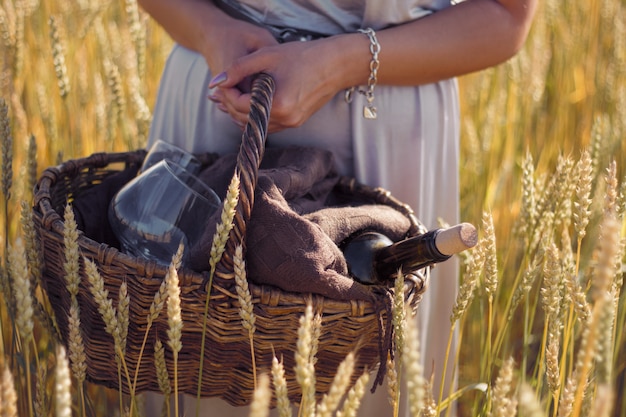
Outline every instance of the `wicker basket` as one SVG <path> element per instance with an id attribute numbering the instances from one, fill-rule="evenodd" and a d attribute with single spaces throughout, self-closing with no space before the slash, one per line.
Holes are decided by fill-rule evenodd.
<path id="1" fill-rule="evenodd" d="M 260 76 L 254 83 L 249 121 L 242 138 L 237 167 L 241 180 L 240 198 L 235 217 L 235 225 L 214 276 L 210 298 L 201 387 L 201 396 L 220 397 L 233 405 L 244 405 L 250 403 L 254 389 L 248 333 L 241 325 L 231 259 L 236 245 L 245 241 L 246 223 L 250 218 L 259 163 L 263 155 L 267 124 L 274 84 L 270 76 Z M 357 367 L 353 384 L 364 369 L 374 369 L 380 360 L 380 316 L 386 329 L 390 320 L 371 303 L 360 301 L 339 301 L 309 294 L 288 293 L 275 288 L 250 284 L 257 329 L 254 338 L 257 371 L 269 370 L 274 352 L 284 360 L 290 399 L 298 401 L 300 391 L 292 371 L 300 318 L 309 302 L 322 316 L 322 332 L 316 366 L 317 394 L 327 392 L 339 364 L 350 351 L 357 351 Z M 34 219 L 42 244 L 44 255 L 43 286 L 54 309 L 62 340 L 67 342 L 70 299 L 64 276 L 63 210 L 66 204 L 115 173 L 141 164 L 145 150 L 125 153 L 100 153 L 45 169 L 35 189 Z M 115 305 L 121 282 L 127 282 L 130 299 L 130 319 L 125 357 L 130 373 L 134 375 L 147 325 L 147 313 L 166 273 L 166 268 L 153 262 L 129 256 L 106 244 L 97 242 L 81 234 L 78 240 L 81 254 L 96 263 Z M 178 359 L 178 390 L 193 395 L 197 393 L 203 321 L 207 291 L 208 274 L 183 269 L 179 272 L 183 323 L 182 347 Z M 106 333 L 98 308 L 91 295 L 81 259 L 81 283 L 78 296 L 81 315 L 81 327 L 87 358 L 87 377 L 92 382 L 129 392 L 125 379 L 119 388 L 112 336 Z M 412 235 L 424 233 L 425 229 L 413 215 L 409 207 L 393 198 L 387 191 L 362 185 L 349 178 L 343 178 L 336 188 L 343 196 L 395 207 L 412 219 Z M 136 391 L 159 391 L 153 357 L 153 347 L 157 337 L 166 342 L 167 314 L 163 311 L 150 330 L 146 349 L 140 363 Z M 426 287 L 428 274 L 419 272 L 406 281 L 405 295 L 408 303 L 416 309 Z M 173 358 L 166 344 L 166 364 L 172 376 Z"/>

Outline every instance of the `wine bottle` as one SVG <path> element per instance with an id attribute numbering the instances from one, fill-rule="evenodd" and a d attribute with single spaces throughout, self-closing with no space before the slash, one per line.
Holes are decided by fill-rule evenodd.
<path id="1" fill-rule="evenodd" d="M 385 235 L 375 232 L 364 232 L 350 239 L 343 247 L 343 252 L 347 262 L 350 275 L 356 280 L 365 284 L 381 284 L 386 281 L 395 279 L 398 269 L 405 273 L 409 273 L 446 260 L 457 253 L 475 246 L 477 239 L 477 232 L 473 225 L 466 223 L 461 224 L 448 228 L 435 229 L 423 234 L 394 243 Z"/>

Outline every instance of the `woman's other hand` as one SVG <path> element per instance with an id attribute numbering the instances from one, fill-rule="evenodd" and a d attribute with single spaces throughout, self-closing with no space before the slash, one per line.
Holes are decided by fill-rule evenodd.
<path id="1" fill-rule="evenodd" d="M 248 55 L 238 58 L 223 72 L 215 76 L 210 85 L 212 89 L 210 98 L 232 117 L 237 124 L 243 126 L 247 120 L 250 104 L 250 94 L 233 87 L 260 72 L 266 72 L 274 78 L 276 85 L 268 131 L 273 132 L 300 126 L 314 113 L 329 101 L 339 91 L 367 79 L 369 64 L 368 39 L 360 34 L 349 34 L 318 40 L 302 42 L 293 42 L 262 48 Z M 342 44 L 347 48 L 352 42 L 357 42 L 358 57 L 353 82 L 346 84 L 345 77 L 340 74 L 347 72 L 344 64 L 346 57 L 341 55 L 348 49 L 342 49 Z"/>

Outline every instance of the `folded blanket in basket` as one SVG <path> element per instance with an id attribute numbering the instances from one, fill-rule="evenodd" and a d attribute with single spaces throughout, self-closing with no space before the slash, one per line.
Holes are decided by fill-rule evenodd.
<path id="1" fill-rule="evenodd" d="M 342 206 L 332 206 L 334 200 L 333 189 L 339 178 L 336 172 L 332 154 L 318 149 L 290 147 L 277 149 L 267 149 L 259 171 L 254 204 L 246 235 L 247 248 L 246 261 L 249 279 L 258 284 L 269 284 L 287 291 L 320 294 L 329 298 L 345 300 L 371 300 L 371 289 L 349 278 L 346 262 L 338 245 L 347 237 L 364 230 L 375 230 L 387 235 L 394 241 L 402 239 L 409 231 L 410 223 L 407 217 L 391 207 L 371 204 Z M 234 171 L 236 155 L 226 155 L 202 172 L 199 176 L 223 198 Z M 220 218 L 219 211 L 209 221 L 201 243 L 192 249 L 191 268 L 202 270 L 208 267 L 209 253 L 216 225 Z"/>

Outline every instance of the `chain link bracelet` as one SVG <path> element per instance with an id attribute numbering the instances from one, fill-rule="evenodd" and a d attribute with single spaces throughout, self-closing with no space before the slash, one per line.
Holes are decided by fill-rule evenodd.
<path id="1" fill-rule="evenodd" d="M 359 29 L 358 31 L 368 36 L 370 43 L 370 47 L 369 49 L 372 56 L 369 67 L 370 69 L 370 73 L 367 84 L 367 89 L 360 88 L 356 91 L 365 96 L 367 103 L 363 108 L 363 116 L 367 119 L 377 119 L 377 108 L 373 105 L 374 97 L 374 88 L 377 82 L 377 73 L 380 65 L 379 56 L 381 47 L 376 36 L 376 32 L 371 28 Z M 349 103 L 352 101 L 352 97 L 355 87 L 351 87 L 350 89 L 346 90 L 345 97 L 346 102 Z"/>

